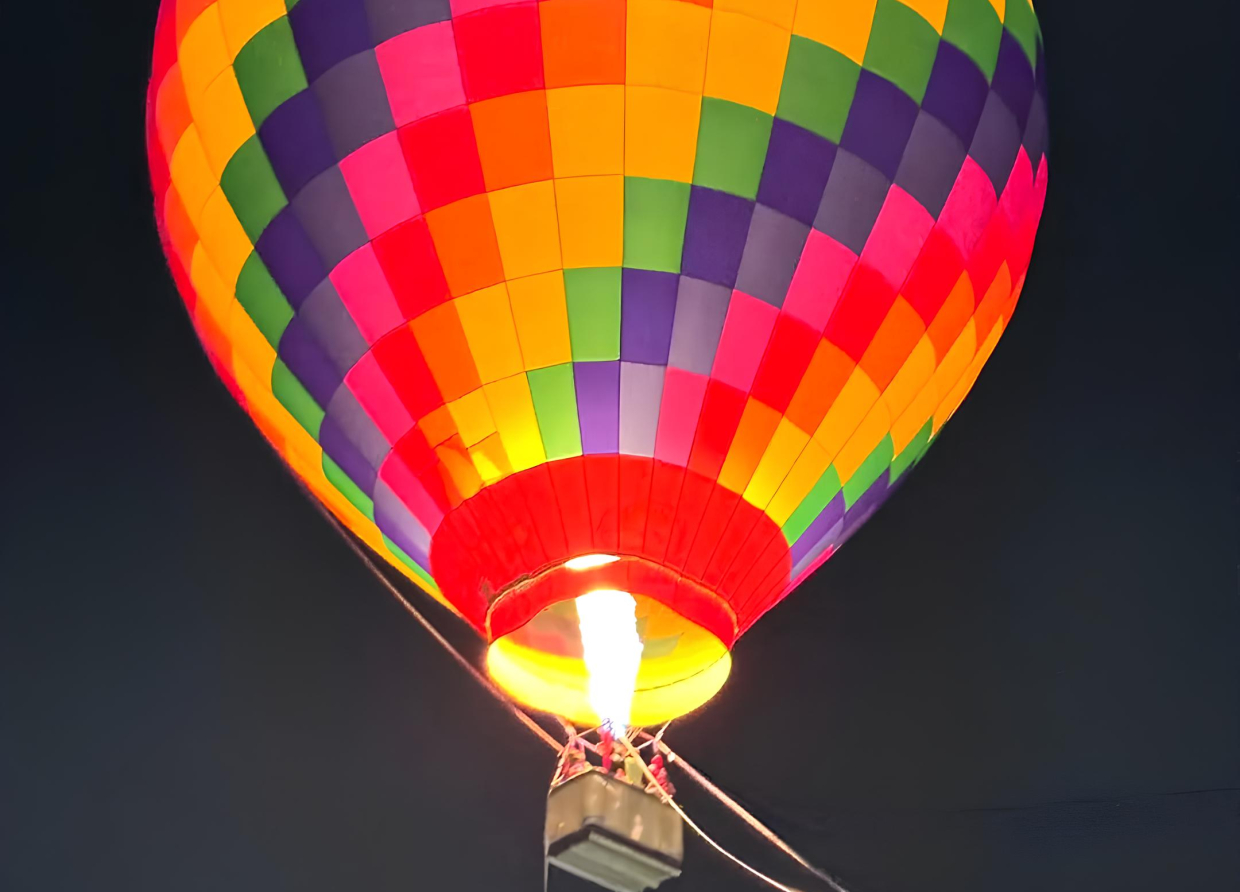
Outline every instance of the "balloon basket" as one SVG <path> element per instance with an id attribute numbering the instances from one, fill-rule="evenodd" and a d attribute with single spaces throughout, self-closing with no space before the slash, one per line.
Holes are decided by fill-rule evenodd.
<path id="1" fill-rule="evenodd" d="M 669 805 L 638 787 L 592 768 L 555 786 L 548 795 L 545 840 L 548 863 L 614 892 L 643 892 L 679 875 L 683 859 L 683 827 L 681 819 Z"/>

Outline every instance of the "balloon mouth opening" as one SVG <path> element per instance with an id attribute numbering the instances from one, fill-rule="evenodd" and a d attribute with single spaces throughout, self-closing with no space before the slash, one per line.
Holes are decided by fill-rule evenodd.
<path id="1" fill-rule="evenodd" d="M 534 709 L 559 715 L 579 725 L 592 726 L 620 723 L 641 726 L 659 724 L 700 708 L 720 690 L 731 671 L 731 653 L 717 635 L 641 591 L 597 590 L 585 583 L 579 591 L 546 605 L 523 624 L 493 641 L 485 658 L 489 674 L 515 700 Z M 601 597 L 624 609 L 610 614 Z M 631 700 L 616 707 L 617 696 L 622 700 L 632 684 Z"/>

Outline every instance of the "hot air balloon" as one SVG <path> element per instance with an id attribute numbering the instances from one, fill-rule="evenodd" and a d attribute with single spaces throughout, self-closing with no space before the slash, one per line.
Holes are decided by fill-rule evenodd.
<path id="1" fill-rule="evenodd" d="M 350 532 L 487 639 L 487 671 L 518 702 L 586 724 L 651 725 L 695 710 L 725 683 L 735 641 L 833 553 L 895 489 L 963 399 L 1011 318 L 1026 272 L 1047 186 L 1045 79 L 1040 31 L 1030 0 L 164 0 L 157 27 L 147 122 L 159 231 L 194 326 L 219 375 L 293 472 Z"/>

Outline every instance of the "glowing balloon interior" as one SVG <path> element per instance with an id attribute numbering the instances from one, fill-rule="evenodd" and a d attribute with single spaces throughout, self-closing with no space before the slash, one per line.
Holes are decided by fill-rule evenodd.
<path id="1" fill-rule="evenodd" d="M 286 463 L 350 531 L 487 638 L 490 673 L 520 701 L 583 721 L 656 722 L 696 708 L 725 682 L 734 641 L 840 546 L 898 485 L 967 393 L 1009 322 L 1023 284 L 1047 187 L 1045 87 L 1041 34 L 1029 0 L 573 0 L 164 0 L 157 28 L 147 130 L 158 221 L 174 277 L 215 369 Z M 636 678 L 631 705 L 618 707 L 594 664 L 611 647 L 610 682 Z"/>

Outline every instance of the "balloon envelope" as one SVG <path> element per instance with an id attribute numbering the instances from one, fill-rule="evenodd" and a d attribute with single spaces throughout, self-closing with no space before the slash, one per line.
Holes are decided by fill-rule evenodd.
<path id="1" fill-rule="evenodd" d="M 1025 276 L 1046 188 L 1046 116 L 1041 35 L 1029 0 L 545 0 L 164 0 L 157 29 L 147 131 L 158 218 L 169 260 L 197 331 L 219 374 L 295 474 L 364 542 L 487 637 L 489 670 L 519 700 L 591 721 L 575 597 L 599 589 L 633 593 L 643 649 L 632 716 L 639 725 L 679 715 L 707 700 L 725 680 L 735 639 L 837 548 L 888 496 L 962 400 L 1010 319 Z"/>

